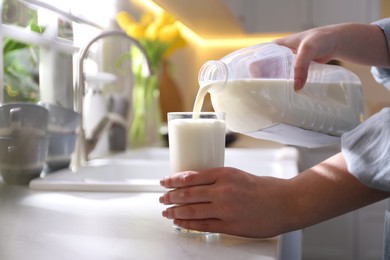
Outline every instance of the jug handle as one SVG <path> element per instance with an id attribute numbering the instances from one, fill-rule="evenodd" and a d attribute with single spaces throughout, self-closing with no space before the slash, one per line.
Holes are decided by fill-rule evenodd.
<path id="1" fill-rule="evenodd" d="M 108 113 L 98 122 L 97 126 L 93 129 L 92 134 L 92 136 L 86 140 L 86 145 L 87 143 L 86 150 L 88 155 L 94 149 L 105 129 L 109 128 L 110 127 L 115 123 L 124 126 L 122 127 L 127 127 L 127 122 L 124 117 L 118 114 L 114 113 Z"/>

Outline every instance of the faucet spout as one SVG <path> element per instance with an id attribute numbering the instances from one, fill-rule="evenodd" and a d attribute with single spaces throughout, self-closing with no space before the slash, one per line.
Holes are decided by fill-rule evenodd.
<path id="1" fill-rule="evenodd" d="M 106 30 L 96 36 L 92 39 L 83 47 L 79 51 L 77 58 L 77 72 L 75 84 L 74 106 L 74 110 L 80 114 L 81 118 L 79 128 L 77 132 L 77 140 L 75 150 L 72 157 L 71 169 L 75 171 L 82 165 L 86 163 L 88 159 L 88 155 L 91 151 L 91 146 L 86 138 L 85 133 L 83 122 L 83 100 L 85 88 L 84 61 L 88 54 L 90 47 L 97 41 L 103 38 L 113 36 L 118 36 L 128 40 L 131 43 L 137 47 L 141 52 L 145 58 L 145 61 L 148 75 L 151 75 L 151 66 L 144 49 L 140 43 L 135 39 L 129 36 L 125 32 L 118 30 Z M 111 117 L 106 117 L 106 120 L 111 120 Z M 95 139 L 94 142 L 98 142 Z"/>

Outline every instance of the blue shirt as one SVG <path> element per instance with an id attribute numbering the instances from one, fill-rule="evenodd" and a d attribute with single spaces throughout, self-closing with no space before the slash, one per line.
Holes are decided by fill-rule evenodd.
<path id="1" fill-rule="evenodd" d="M 348 167 L 348 171 L 363 183 L 368 186 L 377 189 L 390 192 L 390 108 L 385 108 L 369 118 L 364 122 L 353 130 L 342 135 L 341 139 L 342 143 L 342 152 L 346 160 Z M 382 84 L 390 91 L 390 69 L 372 67 L 371 71 L 376 81 Z M 390 210 L 388 209 L 385 214 L 384 254 L 383 259 L 390 260 Z M 385 35 L 390 53 L 390 17 L 373 23 L 382 29 Z"/>

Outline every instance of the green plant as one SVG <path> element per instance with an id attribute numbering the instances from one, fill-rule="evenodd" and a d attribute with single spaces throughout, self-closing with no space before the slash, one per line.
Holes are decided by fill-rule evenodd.
<path id="1" fill-rule="evenodd" d="M 3 69 L 4 77 L 3 81 L 4 97 L 4 102 L 14 102 L 18 101 L 35 102 L 39 100 L 39 88 L 38 81 L 35 77 L 34 72 L 38 65 L 38 59 L 36 47 L 30 44 L 19 42 L 7 37 L 3 44 Z M 40 33 L 44 32 L 44 28 L 37 25 L 33 18 L 28 27 L 30 31 Z"/>

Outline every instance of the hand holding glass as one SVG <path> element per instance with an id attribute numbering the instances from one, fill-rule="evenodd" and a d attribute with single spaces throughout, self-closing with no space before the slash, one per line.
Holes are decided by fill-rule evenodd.
<path id="1" fill-rule="evenodd" d="M 195 113 L 187 112 L 173 112 L 168 114 L 168 122 L 169 144 L 171 171 L 173 173 L 185 171 L 198 171 L 203 169 L 220 167 L 224 166 L 225 145 L 226 125 L 224 113 L 206 112 Z M 175 226 L 176 230 L 183 233 L 196 234 L 206 234 L 208 233 L 184 229 Z"/>

